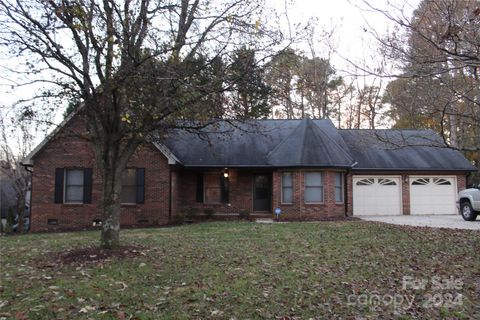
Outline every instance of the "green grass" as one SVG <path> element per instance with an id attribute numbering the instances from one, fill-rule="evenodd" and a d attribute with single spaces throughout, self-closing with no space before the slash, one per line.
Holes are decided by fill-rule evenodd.
<path id="1" fill-rule="evenodd" d="M 357 221 L 312 223 L 260 224 L 241 222 L 205 223 L 172 228 L 123 230 L 121 235 L 123 244 L 143 245 L 142 255 L 98 264 L 41 266 L 43 262 L 53 260 L 54 252 L 98 244 L 99 231 L 1 237 L 0 317 L 40 319 L 54 318 L 143 319 L 162 318 L 188 319 L 195 318 L 247 319 L 274 318 L 298 319 L 313 318 L 399 318 L 403 319 L 432 318 L 480 318 L 480 235 L 478 231 L 460 231 L 402 227 Z M 389 303 L 349 305 L 348 300 L 353 301 L 362 294 L 366 297 L 409 296 L 415 301 L 406 311 L 407 303 L 396 307 Z M 402 279 L 405 275 L 428 281 L 425 290 L 402 289 Z M 434 275 L 438 280 L 453 279 L 461 281 L 461 287 L 453 289 L 436 289 L 431 286 Z M 433 297 L 439 302 L 453 301 L 459 303 L 449 306 L 441 303 L 437 306 L 432 305 Z M 460 302 L 457 294 L 463 295 Z"/>

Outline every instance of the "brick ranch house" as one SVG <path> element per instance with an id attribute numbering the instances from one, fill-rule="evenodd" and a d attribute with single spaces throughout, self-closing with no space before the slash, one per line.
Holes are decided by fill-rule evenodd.
<path id="1" fill-rule="evenodd" d="M 452 214 L 456 212 L 455 204 L 457 191 L 465 188 L 467 174 L 477 170 L 457 151 L 445 148 L 439 137 L 430 131 L 406 130 L 337 130 L 330 120 L 258 120 L 234 125 L 223 123 L 207 128 L 202 135 L 181 131 L 172 131 L 159 143 L 146 144 L 140 147 L 129 161 L 122 180 L 121 224 L 125 226 L 166 225 L 177 215 L 192 212 L 203 214 L 207 208 L 218 214 L 234 216 L 242 211 L 247 211 L 253 215 L 272 215 L 275 208 L 282 208 L 281 219 L 317 219 L 358 215 L 391 215 Z M 68 131 L 86 132 L 86 124 L 81 114 L 68 118 L 23 161 L 32 168 L 31 231 L 40 231 L 88 228 L 101 221 L 101 180 L 95 167 L 93 149 L 88 141 L 62 133 Z"/>

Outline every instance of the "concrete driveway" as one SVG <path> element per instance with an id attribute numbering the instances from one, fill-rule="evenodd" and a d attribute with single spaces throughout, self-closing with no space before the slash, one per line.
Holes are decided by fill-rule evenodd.
<path id="1" fill-rule="evenodd" d="M 414 216 L 405 215 L 401 216 L 355 216 L 358 218 L 368 221 L 375 221 L 398 225 L 419 226 L 438 228 L 464 229 L 469 230 L 480 230 L 480 217 L 477 217 L 477 220 L 472 222 L 464 221 L 460 215 L 416 215 Z"/>

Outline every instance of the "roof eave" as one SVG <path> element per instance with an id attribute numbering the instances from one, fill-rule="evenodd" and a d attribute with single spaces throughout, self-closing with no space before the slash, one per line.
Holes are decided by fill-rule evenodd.
<path id="1" fill-rule="evenodd" d="M 169 166 L 170 165 L 182 164 L 182 162 L 172 153 L 168 147 L 161 143 L 157 142 L 153 142 L 153 145 L 167 158 Z"/>
<path id="2" fill-rule="evenodd" d="M 477 169 L 469 168 L 471 169 L 463 168 L 359 168 L 355 167 L 351 169 L 353 170 L 351 171 L 393 171 L 397 172 L 406 171 L 427 172 L 475 172 L 479 170 Z"/>
<path id="3" fill-rule="evenodd" d="M 277 164 L 273 165 L 267 164 L 268 165 L 262 164 L 248 164 L 244 165 L 234 164 L 184 164 L 183 166 L 187 168 L 203 168 L 201 167 L 208 168 L 273 168 L 271 169 L 278 168 L 331 168 L 346 169 L 351 168 L 351 165 L 309 165 L 287 164 Z"/>

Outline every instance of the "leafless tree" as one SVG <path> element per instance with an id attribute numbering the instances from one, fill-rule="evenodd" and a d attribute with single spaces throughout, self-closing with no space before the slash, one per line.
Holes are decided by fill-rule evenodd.
<path id="1" fill-rule="evenodd" d="M 395 68 L 392 72 L 380 73 L 373 69 L 363 65 L 364 70 L 370 74 L 398 78 L 388 85 L 386 97 L 392 105 L 397 127 L 433 127 L 441 135 L 449 147 L 460 150 L 480 168 L 480 81 L 479 77 L 480 59 L 480 2 L 476 0 L 455 1 L 451 0 L 441 0 L 429 1 L 425 0 L 420 2 L 410 16 L 411 8 L 407 2 L 397 6 L 390 3 L 388 9 L 381 9 L 374 1 L 363 1 L 363 9 L 378 13 L 395 26 L 394 31 L 384 35 L 371 27 L 368 31 L 373 35 L 383 49 L 385 56 Z M 416 102 L 409 97 L 417 96 Z M 431 125 L 430 121 L 439 121 Z"/>
<path id="2" fill-rule="evenodd" d="M 26 196 L 29 188 L 30 174 L 21 163 L 22 159 L 29 153 L 31 149 L 32 137 L 29 133 L 26 126 L 21 124 L 17 126 L 15 131 L 18 131 L 14 138 L 9 133 L 4 118 L 0 116 L 0 173 L 13 188 L 15 195 L 15 199 L 8 199 L 9 201 L 14 200 L 19 220 L 19 226 L 18 230 L 23 231 L 23 225 L 25 208 L 27 201 Z M 14 145 L 19 149 L 15 151 L 12 147 L 12 139 L 18 139 Z"/>
<path id="3" fill-rule="evenodd" d="M 198 74 L 210 66 L 217 57 L 226 57 L 234 48 L 244 45 L 259 51 L 263 48 L 272 48 L 282 42 L 272 24 L 263 14 L 264 2 L 249 0 L 228 0 L 215 2 L 204 0 L 127 0 L 123 1 L 111 0 L 0 0 L 0 43 L 9 50 L 11 55 L 23 60 L 30 83 L 49 83 L 50 87 L 37 96 L 41 98 L 73 97 L 82 103 L 81 114 L 87 118 L 89 133 L 85 138 L 91 141 L 94 148 L 96 165 L 101 174 L 103 186 L 103 217 L 101 247 L 111 248 L 119 245 L 121 177 L 128 160 L 141 144 L 152 139 L 161 139 L 161 133 L 178 124 L 177 119 L 206 120 L 189 124 L 186 129 L 194 130 L 206 124 L 218 111 L 218 107 L 204 102 L 225 88 L 221 82 L 197 84 Z M 31 109 L 33 115 L 38 111 Z"/>

